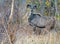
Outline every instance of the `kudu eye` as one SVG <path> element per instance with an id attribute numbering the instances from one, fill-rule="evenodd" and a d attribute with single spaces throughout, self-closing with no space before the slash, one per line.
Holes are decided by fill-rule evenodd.
<path id="1" fill-rule="evenodd" d="M 28 3 L 27 8 L 30 8 L 32 6 L 29 4 Z"/>

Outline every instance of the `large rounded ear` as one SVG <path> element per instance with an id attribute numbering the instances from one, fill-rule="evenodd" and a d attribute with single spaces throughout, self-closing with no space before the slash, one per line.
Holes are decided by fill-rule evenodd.
<path id="1" fill-rule="evenodd" d="M 34 7 L 34 9 L 38 7 L 35 5 L 34 5 L 33 9 Z"/>
<path id="2" fill-rule="evenodd" d="M 27 8 L 31 8 L 31 5 L 29 4 L 28 3 Z"/>

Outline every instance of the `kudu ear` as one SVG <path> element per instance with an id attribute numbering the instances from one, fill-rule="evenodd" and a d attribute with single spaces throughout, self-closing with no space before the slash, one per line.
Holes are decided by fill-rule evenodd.
<path id="1" fill-rule="evenodd" d="M 31 8 L 31 5 L 29 4 L 28 3 L 27 8 Z"/>
<path id="2" fill-rule="evenodd" d="M 34 7 L 34 9 L 38 7 L 35 5 L 34 5 L 33 9 Z"/>

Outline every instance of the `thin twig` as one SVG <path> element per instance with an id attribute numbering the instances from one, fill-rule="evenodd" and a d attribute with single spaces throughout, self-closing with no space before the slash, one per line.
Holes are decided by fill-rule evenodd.
<path id="1" fill-rule="evenodd" d="M 6 28 L 5 25 L 3 25 L 7 35 L 9 39 L 10 44 L 12 44 L 10 38 L 10 37 Z"/>

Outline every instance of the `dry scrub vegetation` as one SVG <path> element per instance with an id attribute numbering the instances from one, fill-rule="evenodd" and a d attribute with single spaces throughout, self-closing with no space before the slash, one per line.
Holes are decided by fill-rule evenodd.
<path id="1" fill-rule="evenodd" d="M 27 20 L 28 17 L 27 16 L 29 14 L 29 12 L 27 12 L 27 10 L 26 10 L 26 1 L 23 6 L 20 5 L 20 6 L 18 6 L 18 10 L 15 10 L 16 9 L 15 7 L 16 7 L 14 4 L 17 3 L 17 5 L 19 5 L 17 2 L 18 2 L 17 0 L 5 0 L 5 1 L 10 3 L 10 5 L 4 5 L 2 9 L 2 6 L 0 5 L 0 30 L 1 32 L 0 32 L 0 44 L 60 44 L 60 30 L 57 30 L 55 31 L 55 30 L 53 30 L 47 33 L 47 34 L 43 34 L 43 31 L 42 31 L 42 34 L 39 35 L 38 32 L 39 32 L 39 29 L 36 34 L 33 33 L 33 28 L 31 26 L 29 26 Z M 4 16 L 8 16 L 6 17 L 7 18 L 7 20 L 6 19 L 4 19 Z M 23 17 L 21 17 L 21 13 Z M 26 15 L 23 15 L 24 14 L 26 13 Z M 5 3 L 5 4 L 8 4 L 8 3 Z M 25 7 L 25 8 L 22 8 L 22 7 Z M 8 7 L 8 6 L 10 6 Z M 6 12 L 7 11 L 7 13 Z M 22 11 L 24 11 L 22 12 Z M 10 12 L 8 13 L 8 12 Z M 23 13 L 23 12 L 25 12 Z M 16 1 L 17 1 L 17 2 Z M 15 2 L 15 3 L 14 3 Z M 4 8 L 4 9 L 3 8 Z M 15 12 L 15 13 L 14 13 Z M 8 15 L 7 15 L 8 14 Z"/>

